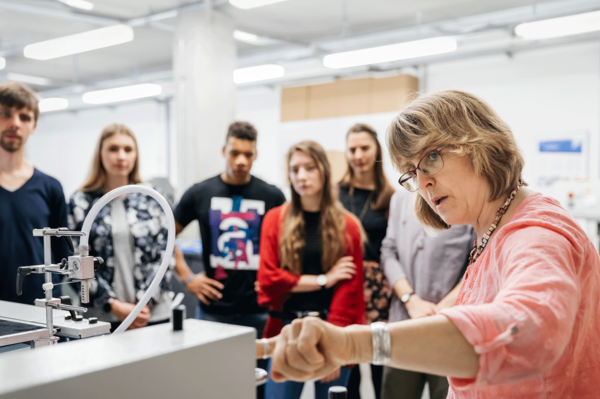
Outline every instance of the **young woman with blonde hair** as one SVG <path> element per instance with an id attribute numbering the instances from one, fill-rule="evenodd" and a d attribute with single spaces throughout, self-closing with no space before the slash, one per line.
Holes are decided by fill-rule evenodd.
<path id="1" fill-rule="evenodd" d="M 332 189 L 330 166 L 323 148 L 317 142 L 304 141 L 291 147 L 287 157 L 292 197 L 291 201 L 268 212 L 264 219 L 261 237 L 258 298 L 260 304 L 270 306 L 269 318 L 263 336 L 267 338 L 277 335 L 284 325 L 296 323 L 305 316 L 316 316 L 338 326 L 346 326 L 363 322 L 364 314 L 361 230 L 359 224 L 336 199 Z M 279 384 L 269 379 L 266 388 L 266 399 L 298 399 L 304 383 L 288 382 Z M 315 384 L 316 398 L 326 398 L 329 387 L 335 385 L 347 385 L 351 368 L 342 367 L 334 370 Z"/>
<path id="2" fill-rule="evenodd" d="M 111 322 L 113 331 L 126 318 L 152 281 L 159 265 L 166 246 L 167 234 L 166 219 L 158 203 L 150 197 L 133 193 L 114 200 L 99 212 L 90 232 L 90 255 L 100 256 L 105 260 L 107 267 L 97 273 L 90 290 L 91 302 L 87 316 L 94 316 L 103 321 Z M 139 173 L 139 157 L 137 141 L 132 131 L 124 125 L 110 124 L 103 129 L 98 140 L 89 176 L 83 186 L 72 195 L 69 202 L 69 222 L 71 230 L 80 230 L 87 214 L 95 202 L 107 192 L 125 185 L 142 183 Z M 169 296 L 171 273 L 169 269 L 157 292 L 129 328 L 137 328 L 169 321 L 171 303 Z"/>

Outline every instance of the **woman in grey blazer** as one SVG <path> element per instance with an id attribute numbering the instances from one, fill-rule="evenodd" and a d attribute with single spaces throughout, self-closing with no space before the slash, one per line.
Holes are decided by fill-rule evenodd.
<path id="1" fill-rule="evenodd" d="M 381 266 L 393 289 L 389 318 L 389 323 L 435 315 L 441 309 L 452 306 L 458 294 L 463 276 L 467 266 L 469 254 L 476 236 L 473 228 L 465 225 L 452 226 L 449 230 L 437 231 L 435 236 L 429 236 L 417 218 L 414 208 L 414 194 L 403 189 L 394 194 L 390 203 L 390 214 L 386 236 L 382 242 L 381 253 Z M 385 366 L 383 371 L 382 392 L 382 399 L 420 399 L 426 382 L 429 386 L 431 399 L 446 398 L 448 389 L 448 381 L 446 377 L 393 368 Z"/>

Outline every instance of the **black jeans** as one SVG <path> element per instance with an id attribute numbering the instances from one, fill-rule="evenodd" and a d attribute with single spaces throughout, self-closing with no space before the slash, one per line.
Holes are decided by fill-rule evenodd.
<path id="1" fill-rule="evenodd" d="M 360 399 L 360 388 L 361 376 L 358 364 L 352 371 L 348 387 L 348 399 Z M 381 388 L 382 382 L 383 366 L 374 365 L 370 365 L 371 371 L 371 375 L 375 393 L 375 399 L 381 399 Z"/>
<path id="2" fill-rule="evenodd" d="M 446 399 L 449 386 L 447 378 L 439 376 L 398 369 L 385 366 L 383 371 L 382 394 L 382 399 L 421 399 L 426 381 L 429 385 L 430 399 Z"/>

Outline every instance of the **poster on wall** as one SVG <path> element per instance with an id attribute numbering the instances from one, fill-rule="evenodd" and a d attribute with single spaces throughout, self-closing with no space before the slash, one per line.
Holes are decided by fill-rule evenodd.
<path id="1" fill-rule="evenodd" d="M 541 188 L 548 188 L 559 182 L 588 178 L 589 176 L 589 132 L 585 130 L 575 130 L 562 132 L 542 134 L 537 137 L 537 149 L 535 163 L 535 186 Z"/>

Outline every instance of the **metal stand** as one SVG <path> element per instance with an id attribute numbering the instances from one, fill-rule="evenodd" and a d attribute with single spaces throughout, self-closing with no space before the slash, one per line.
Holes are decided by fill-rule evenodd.
<path id="1" fill-rule="evenodd" d="M 40 265 L 19 267 L 17 277 L 17 294 L 21 295 L 23 282 L 26 276 L 31 273 L 38 274 L 44 273 L 45 279 L 44 287 L 45 299 L 35 299 L 35 306 L 46 307 L 46 325 L 49 337 L 36 340 L 34 346 L 50 345 L 58 342 L 59 338 L 54 335 L 56 332 L 54 328 L 53 309 L 58 309 L 70 311 L 74 319 L 81 316 L 75 312 L 87 312 L 87 307 L 73 306 L 69 297 L 53 298 L 52 293 L 54 286 L 52 282 L 52 274 L 57 274 L 77 279 L 81 282 L 81 303 L 89 303 L 89 280 L 94 279 L 94 272 L 105 266 L 102 259 L 88 256 L 87 247 L 81 247 L 76 254 L 70 236 L 85 236 L 83 232 L 69 231 L 65 228 L 54 229 L 46 228 L 33 230 L 33 235 L 43 237 L 44 251 L 44 264 Z M 69 256 L 68 260 L 64 259 L 58 264 L 51 264 L 51 237 L 62 237 L 66 241 L 73 256 Z"/>

